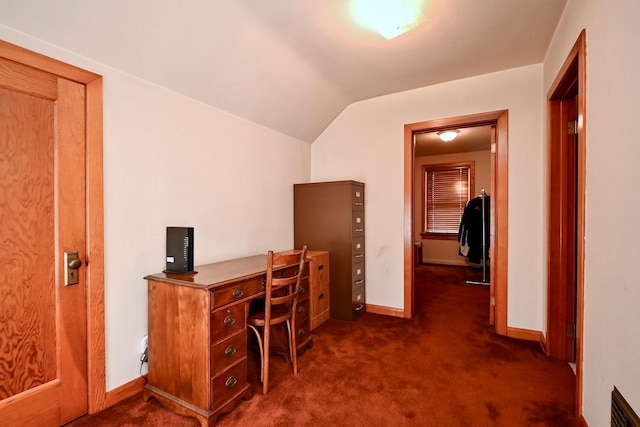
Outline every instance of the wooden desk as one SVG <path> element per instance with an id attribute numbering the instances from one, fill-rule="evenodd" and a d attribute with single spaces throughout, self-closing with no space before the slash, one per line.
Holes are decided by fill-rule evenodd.
<path id="1" fill-rule="evenodd" d="M 266 254 L 199 266 L 195 268 L 198 273 L 187 275 L 161 273 L 145 276 L 148 281 L 148 383 L 145 387 L 145 398 L 155 398 L 175 412 L 196 417 L 202 426 L 211 426 L 220 414 L 231 411 L 241 398 L 251 398 L 251 389 L 247 377 L 247 334 L 246 323 L 250 301 L 264 296 L 264 287 L 266 279 Z M 308 309 L 297 313 L 298 337 L 298 349 L 312 345 L 309 316 L 309 270 L 307 262 L 299 305 Z"/>

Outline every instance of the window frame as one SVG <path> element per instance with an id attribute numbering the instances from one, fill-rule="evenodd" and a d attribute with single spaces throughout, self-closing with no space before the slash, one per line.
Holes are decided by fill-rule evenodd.
<path id="1" fill-rule="evenodd" d="M 422 165 L 421 184 L 421 193 L 422 223 L 420 235 L 422 239 L 458 240 L 458 233 L 453 233 L 431 232 L 427 230 L 427 207 L 426 203 L 427 179 L 427 173 L 434 171 L 444 171 L 462 168 L 468 168 L 469 172 L 469 201 L 475 193 L 475 161 L 469 160 L 467 161 L 451 162 L 447 163 L 427 164 Z"/>

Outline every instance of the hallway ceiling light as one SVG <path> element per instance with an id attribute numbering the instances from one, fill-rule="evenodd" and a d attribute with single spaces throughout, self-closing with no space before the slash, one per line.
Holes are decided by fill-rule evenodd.
<path id="1" fill-rule="evenodd" d="M 425 19 L 421 9 L 423 0 L 352 0 L 352 12 L 355 18 L 359 23 L 380 33 L 385 39 L 390 40 L 420 25 Z"/>
<path id="2" fill-rule="evenodd" d="M 461 131 L 457 130 L 449 130 L 445 131 L 441 131 L 437 133 L 441 140 L 446 142 L 451 141 L 456 138 L 458 134 Z"/>

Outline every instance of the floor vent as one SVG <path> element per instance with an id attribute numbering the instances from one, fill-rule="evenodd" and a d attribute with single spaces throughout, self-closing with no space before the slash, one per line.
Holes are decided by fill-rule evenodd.
<path id="1" fill-rule="evenodd" d="M 640 419 L 634 411 L 616 388 L 614 387 L 612 394 L 611 419 L 611 427 L 640 427 Z"/>

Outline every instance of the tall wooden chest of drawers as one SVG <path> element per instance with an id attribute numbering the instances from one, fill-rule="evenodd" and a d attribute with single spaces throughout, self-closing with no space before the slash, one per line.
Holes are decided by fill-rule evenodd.
<path id="1" fill-rule="evenodd" d="M 330 316 L 337 319 L 348 320 L 356 320 L 365 310 L 365 235 L 364 184 L 356 181 L 336 181 L 294 185 L 294 247 L 301 247 L 306 244 L 310 250 L 325 250 L 329 252 L 330 262 Z"/>

